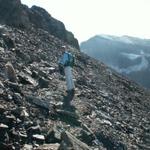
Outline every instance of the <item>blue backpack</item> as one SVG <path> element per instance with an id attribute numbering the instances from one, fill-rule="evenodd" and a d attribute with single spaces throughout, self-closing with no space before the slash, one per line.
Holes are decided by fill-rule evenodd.
<path id="1" fill-rule="evenodd" d="M 66 74 L 64 72 L 64 67 L 69 66 L 73 67 L 74 65 L 74 57 L 71 53 L 67 52 L 65 52 L 61 58 L 60 58 L 58 63 L 59 65 L 59 71 L 61 75 L 62 75 Z"/>

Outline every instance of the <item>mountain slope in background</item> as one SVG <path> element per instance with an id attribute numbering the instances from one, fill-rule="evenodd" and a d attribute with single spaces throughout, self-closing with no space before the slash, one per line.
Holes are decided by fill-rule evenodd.
<path id="1" fill-rule="evenodd" d="M 66 30 L 64 24 L 61 22 L 52 17 L 47 11 L 42 8 L 35 6 L 29 8 L 25 5 L 21 4 L 21 1 L 19 0 L 0 0 L 0 23 L 3 24 L 11 25 L 12 26 L 22 28 L 30 28 L 34 25 L 37 28 L 41 28 L 47 31 L 51 34 L 59 38 L 73 46 L 79 49 L 79 47 L 78 40 L 74 38 L 74 35 L 70 32 Z"/>
<path id="2" fill-rule="evenodd" d="M 36 149 L 37 150 L 49 149 L 60 150 L 128 150 L 145 150 L 150 148 L 150 94 L 142 88 L 133 82 L 121 77 L 119 74 L 115 73 L 105 65 L 80 52 L 79 50 L 72 47 L 56 37 L 41 29 L 38 29 L 32 26 L 23 30 L 19 28 L 12 27 L 5 25 L 0 25 L 0 149 L 5 150 L 19 149 L 26 150 Z M 73 70 L 73 74 L 76 88 L 71 107 L 64 106 L 63 108 L 62 104 L 66 99 L 66 83 L 64 77 L 59 74 L 57 62 L 62 53 L 61 47 L 65 45 L 75 56 L 75 66 Z M 12 63 L 17 80 L 17 82 L 12 82 L 8 80 L 5 72 L 6 68 L 6 64 L 8 61 Z M 13 74 L 10 72 L 9 76 Z"/>
<path id="3" fill-rule="evenodd" d="M 93 37 L 86 41 L 81 43 L 80 47 L 83 52 L 103 62 L 112 68 L 116 70 L 116 71 L 125 75 L 147 88 L 150 88 L 150 40 L 141 39 L 133 37 L 125 36 L 119 37 L 107 35 L 99 35 L 94 37 Z"/>

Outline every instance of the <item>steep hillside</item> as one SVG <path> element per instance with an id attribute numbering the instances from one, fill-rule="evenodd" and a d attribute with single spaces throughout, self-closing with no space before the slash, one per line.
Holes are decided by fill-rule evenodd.
<path id="1" fill-rule="evenodd" d="M 120 73 L 126 76 L 140 84 L 147 88 L 150 88 L 150 40 L 136 38 L 134 37 L 124 36 L 120 37 L 105 35 L 101 35 L 90 38 L 88 41 L 81 43 L 81 51 L 103 62 Z"/>
<path id="2" fill-rule="evenodd" d="M 75 47 L 79 50 L 79 46 L 78 41 L 71 32 L 67 31 L 63 23 L 58 20 L 57 20 L 50 15 L 47 11 L 42 8 L 35 6 L 29 8 L 25 5 L 21 4 L 21 1 L 19 0 L 0 0 L 0 22 L 1 24 L 5 24 L 16 27 L 21 28 L 29 28 L 32 26 L 43 29 L 47 31 L 51 34 L 57 37 Z"/>
<path id="3" fill-rule="evenodd" d="M 76 89 L 74 97 L 72 101 L 72 107 L 67 108 L 62 106 L 62 104 L 65 100 L 66 94 L 65 92 L 66 88 L 64 77 L 59 74 L 57 64 L 58 59 L 62 53 L 61 48 L 65 43 L 61 41 L 44 30 L 32 28 L 23 30 L 6 26 L 0 26 L 0 149 L 34 149 L 45 149 L 66 150 L 72 149 L 77 150 L 107 150 L 142 150 L 150 149 L 150 94 L 146 91 L 134 83 L 122 77 L 103 64 L 89 57 L 68 45 L 66 45 L 75 56 L 76 60 L 74 69 L 73 71 Z M 11 62 L 15 70 L 17 78 L 17 83 L 13 83 L 7 80 L 6 81 L 5 65 L 8 61 Z"/>

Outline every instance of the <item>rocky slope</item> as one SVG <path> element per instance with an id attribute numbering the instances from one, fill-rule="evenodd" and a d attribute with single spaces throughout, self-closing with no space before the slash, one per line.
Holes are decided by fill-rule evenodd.
<path id="1" fill-rule="evenodd" d="M 29 28 L 32 26 L 43 29 L 47 31 L 51 34 L 57 37 L 75 47 L 79 50 L 79 46 L 78 41 L 71 32 L 67 31 L 63 23 L 58 20 L 57 20 L 50 15 L 47 11 L 42 8 L 35 6 L 29 8 L 25 5 L 21 4 L 21 1 L 19 0 L 0 0 L 0 22 L 1 24 L 5 24 L 21 28 Z"/>
<path id="2" fill-rule="evenodd" d="M 71 149 L 78 150 L 142 150 L 150 150 L 150 94 L 142 88 L 118 74 L 103 64 L 89 57 L 68 45 L 66 45 L 75 56 L 76 60 L 74 69 L 73 71 L 76 89 L 74 97 L 72 101 L 72 106 L 66 107 L 62 105 L 66 98 L 66 87 L 64 77 L 59 74 L 57 64 L 58 59 L 61 55 L 61 46 L 66 44 L 57 38 L 51 35 L 46 31 L 39 29 L 32 28 L 22 30 L 5 26 L 0 26 L 0 149 L 21 149 L 28 150 L 33 148 L 39 150 L 44 149 L 67 150 Z M 15 73 L 16 71 L 17 82 L 10 82 L 7 78 L 5 71 L 5 66 L 8 61 L 12 63 Z"/>
<path id="3" fill-rule="evenodd" d="M 125 36 L 120 37 L 107 35 L 97 35 L 84 42 L 81 43 L 81 51 L 103 62 L 120 73 L 126 76 L 147 88 L 150 88 L 150 40 L 142 39 L 133 37 Z"/>

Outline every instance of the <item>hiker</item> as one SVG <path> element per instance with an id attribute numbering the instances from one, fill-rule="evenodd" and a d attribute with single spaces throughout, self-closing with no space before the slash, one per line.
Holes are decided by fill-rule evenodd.
<path id="1" fill-rule="evenodd" d="M 68 98 L 71 98 L 69 99 L 73 98 L 75 90 L 75 89 L 72 73 L 72 69 L 74 65 L 74 57 L 71 53 L 67 51 L 65 46 L 62 46 L 62 48 L 63 54 L 59 60 L 58 65 L 59 63 L 59 68 L 60 74 L 65 75 L 66 80 L 67 90 Z"/>

